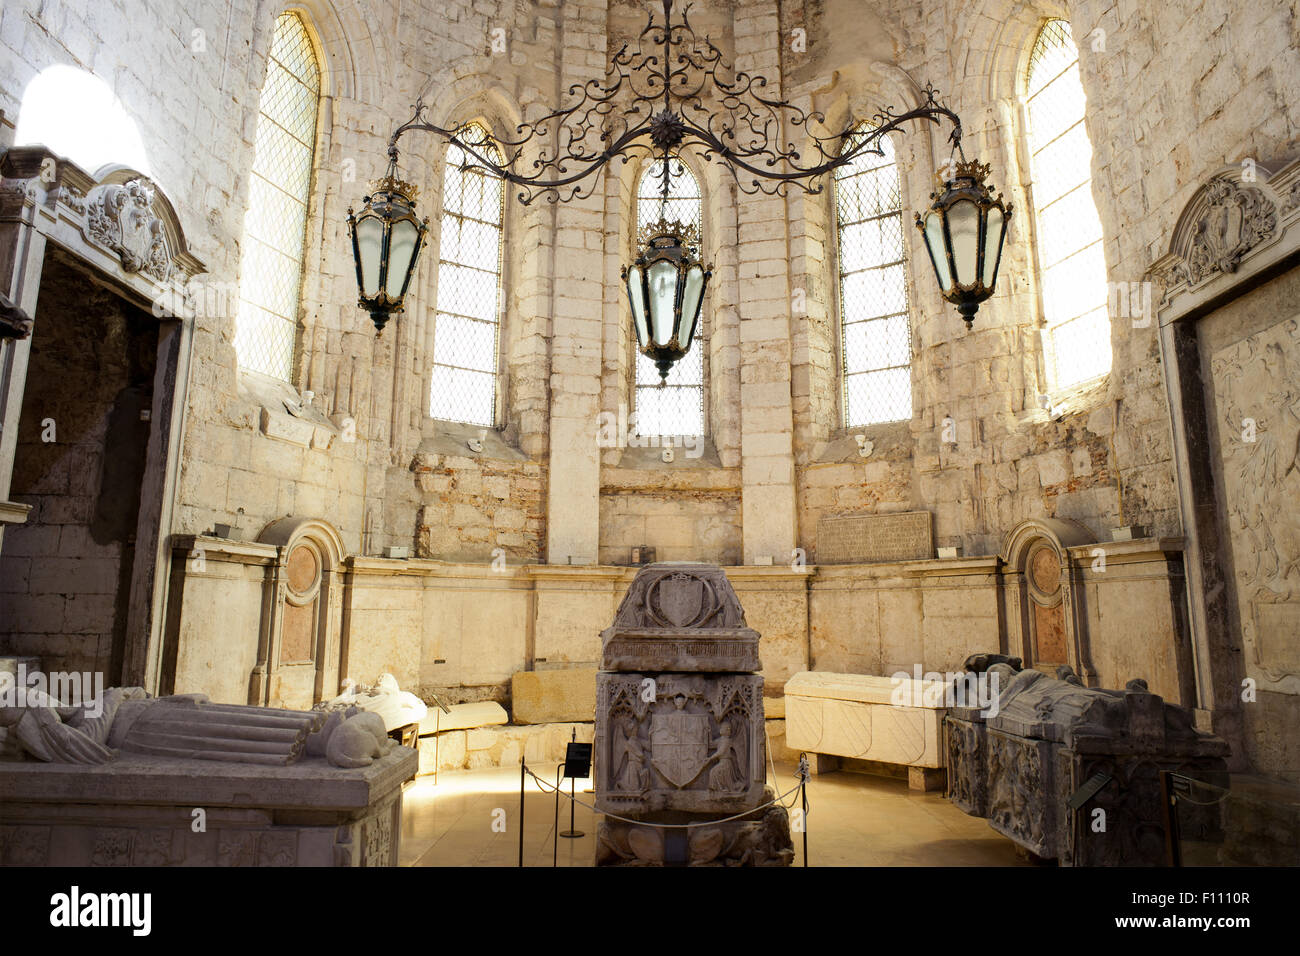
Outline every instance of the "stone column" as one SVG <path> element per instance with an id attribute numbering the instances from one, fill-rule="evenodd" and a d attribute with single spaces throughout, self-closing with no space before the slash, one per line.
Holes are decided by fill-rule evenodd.
<path id="1" fill-rule="evenodd" d="M 547 514 L 547 563 L 595 563 L 598 552 L 600 460 L 596 439 L 601 385 L 604 181 L 599 177 L 582 188 L 592 190 L 589 197 L 556 204 L 551 339 L 549 479 Z M 562 92 L 605 69 L 606 0 L 565 3 L 559 14 L 562 18 L 560 87 Z M 594 134 L 585 145 L 588 150 L 598 148 Z"/>
<path id="2" fill-rule="evenodd" d="M 13 304 L 34 319 L 44 258 L 46 239 L 35 225 L 38 204 L 44 200 L 40 178 L 42 157 L 36 154 L 24 155 L 20 162 L 9 153 L 0 165 L 0 285 Z M 24 506 L 10 505 L 9 499 L 32 335 L 22 339 L 0 338 L 0 544 L 2 548 L 4 524 L 25 522 L 27 512 Z"/>
<path id="3" fill-rule="evenodd" d="M 769 555 L 776 564 L 789 561 L 796 538 L 791 377 L 789 250 L 786 203 L 782 198 L 745 195 L 738 204 L 738 280 L 746 298 L 739 303 L 740 320 L 741 378 L 740 382 L 743 551 L 747 565 Z M 736 68 L 758 73 L 769 79 L 764 95 L 780 98 L 777 6 L 772 0 L 738 3 L 735 18 Z M 772 131 L 773 140 L 784 141 L 787 130 Z"/>

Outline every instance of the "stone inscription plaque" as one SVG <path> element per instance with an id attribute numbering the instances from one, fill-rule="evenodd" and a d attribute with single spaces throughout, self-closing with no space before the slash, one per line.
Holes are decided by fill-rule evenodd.
<path id="1" fill-rule="evenodd" d="M 933 558 L 931 513 L 922 511 L 880 515 L 861 515 L 821 518 L 818 523 L 818 531 L 816 561 L 821 564 L 872 563 Z"/>

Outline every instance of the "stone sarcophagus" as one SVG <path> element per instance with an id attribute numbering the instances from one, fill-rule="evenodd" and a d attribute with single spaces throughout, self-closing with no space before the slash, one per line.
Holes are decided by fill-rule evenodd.
<path id="1" fill-rule="evenodd" d="M 400 858 L 402 785 L 416 774 L 418 755 L 389 741 L 382 717 L 353 706 L 307 711 L 215 704 L 200 694 L 152 698 L 139 688 L 111 688 L 84 704 L 67 704 L 43 692 L 9 685 L 14 704 L 0 704 L 0 866 L 394 866 Z"/>
<path id="2" fill-rule="evenodd" d="M 785 684 L 786 744 L 793 750 L 907 766 L 911 789 L 927 789 L 927 770 L 932 773 L 930 789 L 942 789 L 942 772 L 945 761 L 942 726 L 949 686 L 938 680 L 817 672 L 803 672 L 793 675 Z"/>
<path id="3" fill-rule="evenodd" d="M 1036 856 L 1076 866 L 1162 865 L 1166 857 L 1160 775 L 1162 769 L 1226 783 L 1227 742 L 1193 728 L 1189 711 L 1148 692 L 1144 680 L 1131 681 L 1123 691 L 1083 687 L 1068 668 L 1061 668 L 1062 680 L 1032 669 L 1017 673 L 984 718 L 972 708 L 953 708 L 946 717 L 950 799 L 966 813 L 987 817 L 991 826 Z"/>
<path id="4" fill-rule="evenodd" d="M 637 574 L 612 623 L 602 634 L 602 669 L 598 676 L 595 738 L 596 804 L 607 815 L 597 837 L 597 865 L 788 865 L 793 855 L 786 810 L 779 806 L 764 807 L 774 795 L 766 788 L 763 683 L 759 674 L 758 633 L 746 627 L 740 603 L 721 569 L 712 565 L 667 563 L 647 566 Z"/>

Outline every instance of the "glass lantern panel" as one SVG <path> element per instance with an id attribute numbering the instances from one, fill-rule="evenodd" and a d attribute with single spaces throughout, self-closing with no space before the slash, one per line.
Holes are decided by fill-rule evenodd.
<path id="1" fill-rule="evenodd" d="M 981 278 L 984 285 L 990 288 L 994 285 L 996 278 L 1003 240 L 1004 215 L 998 207 L 992 207 L 988 210 L 985 229 L 984 252 L 985 256 Z"/>
<path id="2" fill-rule="evenodd" d="M 648 341 L 648 332 L 644 296 L 644 274 L 640 267 L 633 267 L 628 270 L 627 286 L 637 340 L 639 347 L 644 347 Z"/>
<path id="3" fill-rule="evenodd" d="M 391 225 L 388 269 L 386 277 L 386 292 L 390 298 L 397 298 L 403 294 L 407 277 L 416 248 L 419 232 L 415 223 L 409 220 L 401 220 Z"/>
<path id="4" fill-rule="evenodd" d="M 379 291 L 380 283 L 380 262 L 382 254 L 383 224 L 379 218 L 367 217 L 357 221 L 356 232 L 357 249 L 361 264 L 362 294 L 368 297 L 376 295 Z"/>
<path id="5" fill-rule="evenodd" d="M 980 217 L 978 208 L 972 201 L 962 200 L 953 204 L 948 211 L 948 227 L 952 244 L 953 260 L 958 285 L 965 286 L 974 282 L 977 277 L 977 260 L 980 237 L 979 232 L 979 223 Z"/>
<path id="6" fill-rule="evenodd" d="M 953 288 L 953 281 L 947 257 L 943 229 L 943 217 L 936 212 L 930 211 L 924 219 L 924 240 L 932 258 L 941 290 L 946 293 Z"/>
<path id="7" fill-rule="evenodd" d="M 682 327 L 679 339 L 679 343 L 684 350 L 690 347 L 696 324 L 705 284 L 703 267 L 695 264 L 688 269 L 685 281 L 682 309 Z"/>
<path id="8" fill-rule="evenodd" d="M 671 340 L 674 330 L 674 307 L 676 303 L 678 269 L 673 263 L 662 260 L 651 264 L 648 270 L 650 331 L 654 343 L 661 346 L 665 345 Z"/>

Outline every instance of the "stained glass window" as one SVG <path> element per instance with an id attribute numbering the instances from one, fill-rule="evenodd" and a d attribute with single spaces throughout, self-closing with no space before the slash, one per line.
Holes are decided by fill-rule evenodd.
<path id="1" fill-rule="evenodd" d="M 1084 123 L 1086 100 L 1080 77 L 1077 51 L 1067 21 L 1053 18 L 1044 24 L 1031 51 L 1026 84 L 1026 102 L 1038 260 L 1047 333 L 1044 344 L 1050 381 L 1056 388 L 1069 386 L 1108 373 L 1112 360 L 1101 224 L 1092 195 L 1090 174 L 1092 149 Z"/>
<path id="2" fill-rule="evenodd" d="M 663 386 L 655 362 L 636 352 L 635 406 L 637 435 L 649 436 L 696 436 L 704 434 L 704 356 L 707 351 L 707 324 L 702 309 L 701 320 L 689 352 L 675 364 Z M 688 167 L 677 158 L 669 159 L 669 191 L 666 207 L 662 199 L 662 160 L 648 164 L 639 181 L 636 206 L 638 230 L 663 218 L 694 225 L 702 240 L 703 205 L 699 184 Z"/>
<path id="3" fill-rule="evenodd" d="M 277 18 L 259 107 L 254 160 L 249 183 L 249 205 L 244 221 L 235 345 L 241 367 L 291 382 L 297 316 L 302 277 L 309 193 L 312 179 L 321 73 L 315 51 L 301 16 L 290 11 Z"/>
<path id="4" fill-rule="evenodd" d="M 868 151 L 835 172 L 844 420 L 848 427 L 910 419 L 912 413 L 910 328 L 905 273 L 905 250 L 899 174 L 892 143 L 886 135 L 878 141 L 881 155 Z"/>
<path id="5" fill-rule="evenodd" d="M 432 418 L 488 426 L 495 425 L 500 318 L 504 197 L 504 181 L 482 169 L 470 153 L 454 144 L 449 147 L 445 166 L 439 234 L 439 263 L 430 408 Z M 457 137 L 486 158 L 499 163 L 503 158 L 484 127 L 471 123 Z"/>

